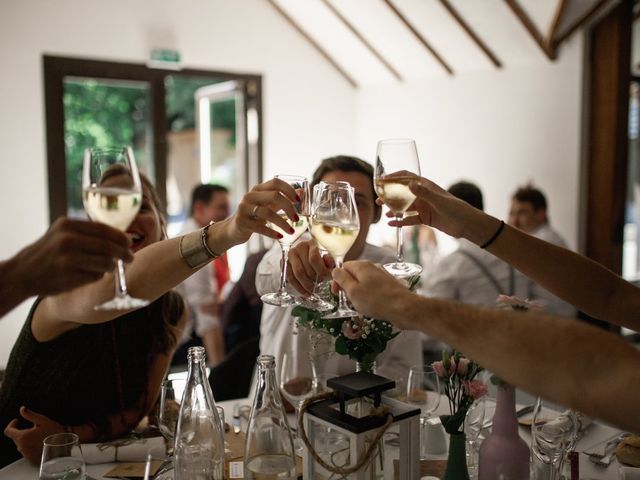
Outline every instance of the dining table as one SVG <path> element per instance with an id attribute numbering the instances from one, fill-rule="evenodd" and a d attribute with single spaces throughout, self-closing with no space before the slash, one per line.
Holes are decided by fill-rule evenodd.
<path id="1" fill-rule="evenodd" d="M 587 451 L 594 446 L 604 443 L 621 432 L 616 428 L 594 420 L 584 430 L 575 450 L 579 452 Z M 579 480 L 617 480 L 621 478 L 619 472 L 619 463 L 615 458 L 608 467 L 598 467 L 583 453 L 579 453 Z M 32 480 L 38 478 L 39 470 L 38 466 L 30 464 L 25 459 L 21 459 L 0 469 L 0 480 Z M 100 464 L 88 464 L 86 468 L 87 480 L 110 480 L 104 475 L 115 467 L 118 463 L 104 463 Z M 224 409 L 226 423 L 231 424 L 234 407 L 245 406 L 242 410 L 246 412 L 250 403 L 250 399 L 239 399 L 219 402 L 216 404 Z M 519 435 L 530 445 L 531 441 L 530 428 L 519 426 Z M 433 416 L 449 413 L 445 396 Z M 395 454 L 399 454 L 399 449 L 390 448 L 389 454 L 385 453 L 389 461 L 393 461 Z M 448 455 L 444 453 L 439 455 L 430 455 L 429 459 L 440 460 L 445 460 Z M 244 431 L 247 427 L 247 419 L 245 414 L 241 419 L 241 426 Z M 289 418 L 291 426 L 295 426 L 295 418 L 290 413 Z M 492 400 L 487 400 L 487 411 L 490 412 L 492 408 Z"/>

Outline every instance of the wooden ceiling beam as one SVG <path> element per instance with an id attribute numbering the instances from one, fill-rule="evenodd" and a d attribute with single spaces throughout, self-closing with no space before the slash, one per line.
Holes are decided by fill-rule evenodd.
<path id="1" fill-rule="evenodd" d="M 577 30 L 583 26 L 602 8 L 611 0 L 598 0 L 591 8 L 584 12 L 581 16 L 577 18 L 571 26 L 570 26 L 554 40 L 554 48 L 557 49 L 560 45 L 574 34 Z"/>
<path id="2" fill-rule="evenodd" d="M 565 11 L 567 4 L 567 0 L 559 0 L 555 13 L 546 36 L 545 40 L 547 47 L 553 50 L 555 56 L 556 50 L 556 45 L 554 39 L 559 25 L 561 21 Z"/>
<path id="3" fill-rule="evenodd" d="M 455 8 L 451 4 L 448 0 L 440 0 L 440 2 L 443 6 L 450 14 L 462 29 L 470 36 L 473 41 L 486 55 L 496 68 L 502 68 L 502 63 L 492 51 L 480 38 L 467 23 Z"/>
<path id="4" fill-rule="evenodd" d="M 400 20 L 411 32 L 417 39 L 442 67 L 449 75 L 453 75 L 454 71 L 443 58 L 415 28 L 408 20 L 395 6 L 390 0 L 383 0 Z"/>
<path id="5" fill-rule="evenodd" d="M 290 16 L 273 0 L 267 0 L 278 13 L 299 33 L 330 63 L 347 82 L 355 88 L 359 87 L 358 83 L 338 64 L 328 52 L 324 49 Z"/>
<path id="6" fill-rule="evenodd" d="M 362 43 L 399 82 L 405 81 L 400 74 L 383 56 L 355 27 L 331 2 L 330 0 L 321 0 L 333 14 L 357 37 Z"/>
<path id="7" fill-rule="evenodd" d="M 510 7 L 512 11 L 544 53 L 550 60 L 554 60 L 556 58 L 554 50 L 548 47 L 547 43 L 530 18 L 516 0 L 505 0 L 506 4 Z"/>

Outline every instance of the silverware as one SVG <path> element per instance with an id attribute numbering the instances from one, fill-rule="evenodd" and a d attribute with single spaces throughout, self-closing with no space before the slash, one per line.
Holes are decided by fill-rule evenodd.
<path id="1" fill-rule="evenodd" d="M 610 450 L 615 447 L 625 438 L 631 434 L 625 432 L 623 433 L 617 434 L 613 437 L 608 438 L 586 449 L 582 452 L 586 455 L 591 458 L 598 459 L 605 457 Z M 598 451 L 589 452 L 589 450 L 594 450 L 597 448 L 602 448 L 601 453 Z"/>
<path id="2" fill-rule="evenodd" d="M 608 454 L 603 457 L 599 458 L 592 457 L 590 456 L 588 457 L 595 466 L 604 467 L 608 467 L 613 459 L 616 457 L 615 449 Z"/>
<path id="3" fill-rule="evenodd" d="M 233 431 L 235 435 L 239 434 L 241 430 L 240 409 L 240 404 L 236 403 L 233 408 L 232 423 Z"/>

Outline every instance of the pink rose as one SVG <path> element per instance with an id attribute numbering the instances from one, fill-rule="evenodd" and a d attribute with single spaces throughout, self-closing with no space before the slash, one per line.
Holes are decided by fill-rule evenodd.
<path id="1" fill-rule="evenodd" d="M 467 374 L 470 361 L 468 358 L 463 357 L 459 359 L 459 360 L 457 368 L 457 371 L 459 375 L 464 376 Z"/>
<path id="2" fill-rule="evenodd" d="M 349 320 L 345 320 L 342 324 L 341 331 L 343 335 L 347 338 L 351 340 L 359 340 L 365 332 L 363 328 L 364 324 L 362 320 L 358 321 L 358 320 L 353 321 Z"/>
<path id="3" fill-rule="evenodd" d="M 448 375 L 446 371 L 445 370 L 444 365 L 442 361 L 436 361 L 431 364 L 438 377 L 442 378 L 446 378 Z"/>
<path id="4" fill-rule="evenodd" d="M 488 390 L 486 384 L 479 380 L 474 380 L 470 381 L 463 381 L 463 387 L 466 393 L 472 397 L 472 398 L 477 399 L 482 397 L 486 395 Z"/>
<path id="5" fill-rule="evenodd" d="M 451 358 L 450 363 L 451 361 L 449 369 L 448 376 L 452 376 L 456 371 L 457 370 L 457 366 L 456 362 L 454 358 Z"/>

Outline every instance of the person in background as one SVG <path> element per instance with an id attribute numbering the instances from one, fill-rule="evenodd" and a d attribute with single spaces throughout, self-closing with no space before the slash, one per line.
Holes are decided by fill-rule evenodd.
<path id="1" fill-rule="evenodd" d="M 286 183 L 276 179 L 257 185 L 243 197 L 235 214 L 223 221 L 178 238 L 165 240 L 164 222 L 157 198 L 149 181 L 143 178 L 143 194 L 140 210 L 128 230 L 135 257 L 126 270 L 128 289 L 132 296 L 151 300 L 151 305 L 134 311 L 99 311 L 94 308 L 112 296 L 115 280 L 114 273 L 106 274 L 99 280 L 65 293 L 37 298 L 10 355 L 4 382 L 0 390 L 0 425 L 5 435 L 0 437 L 0 467 L 16 460 L 22 455 L 33 464 L 39 462 L 44 438 L 50 434 L 68 431 L 78 434 L 81 442 L 102 442 L 127 434 L 149 411 L 155 402 L 178 338 L 189 319 L 180 295 L 170 290 L 231 247 L 247 241 L 254 232 L 276 239 L 282 235 L 265 225 L 270 222 L 286 230 L 290 226 L 275 212 L 282 210 L 294 216 L 295 191 Z M 116 188 L 128 180 L 113 169 L 103 183 Z"/>
<path id="2" fill-rule="evenodd" d="M 133 257 L 128 248 L 128 238 L 124 233 L 104 224 L 66 218 L 58 218 L 41 238 L 23 249 L 11 258 L 0 262 L 0 318 L 29 297 L 37 295 L 51 295 L 63 292 L 97 280 L 105 273 L 114 269 L 116 259 L 120 258 L 126 261 L 131 261 Z"/>
<path id="3" fill-rule="evenodd" d="M 373 166 L 356 157 L 340 155 L 324 159 L 314 173 L 311 183 L 311 188 L 319 182 L 349 182 L 354 189 L 360 224 L 359 234 L 344 260 L 363 259 L 382 264 L 394 261 L 394 254 L 389 250 L 374 246 L 366 242 L 370 225 L 380 220 L 381 208 L 374 203 L 376 197 L 373 185 Z M 329 254 L 322 258 L 315 241 L 305 235 L 290 250 L 288 280 L 291 288 L 303 295 L 309 295 L 313 290 L 316 282 L 330 279 L 330 270 L 327 265 L 332 266 L 333 262 Z M 277 365 L 281 364 L 284 353 L 289 349 L 305 350 L 308 346 L 303 343 L 308 340 L 307 335 L 294 335 L 292 307 L 284 308 L 264 305 L 261 320 L 260 352 L 276 356 Z M 407 333 L 402 333 L 389 342 L 386 350 L 377 358 L 377 372 L 392 379 L 406 379 L 410 367 L 422 363 L 421 338 Z M 259 294 L 276 291 L 279 285 L 280 271 L 280 247 L 276 244 L 267 253 L 257 267 L 256 286 Z M 345 356 L 333 354 L 322 367 L 327 373 L 340 375 L 355 372 L 355 363 Z"/>
<path id="4" fill-rule="evenodd" d="M 513 385 L 560 404 L 640 434 L 640 417 L 637 412 L 640 399 L 640 352 L 618 336 L 574 320 L 532 311 L 526 313 L 477 307 L 450 301 L 419 296 L 412 293 L 385 272 L 366 262 L 351 262 L 332 272 L 336 285 L 344 289 L 354 306 L 364 314 L 387 320 L 402 329 L 419 330 L 446 342 Z M 464 238 L 504 260 L 555 294 L 594 317 L 640 331 L 640 290 L 592 260 L 527 234 L 510 226 L 454 197 L 429 180 L 423 178 L 409 186 L 417 198 L 413 206 L 419 214 L 389 224 L 396 225 L 428 224 L 457 238 Z"/>
<path id="5" fill-rule="evenodd" d="M 536 237 L 564 248 L 567 248 L 567 243 L 558 232 L 551 227 L 548 216 L 547 205 L 547 201 L 545 196 L 542 191 L 530 185 L 518 188 L 512 196 L 508 222 L 510 225 Z"/>
<path id="6" fill-rule="evenodd" d="M 229 280 L 229 270 L 226 253 L 185 280 L 180 286 L 179 290 L 189 307 L 191 331 L 187 331 L 187 337 L 192 335 L 192 331 L 201 339 L 206 351 L 208 365 L 212 366 L 217 364 L 224 358 L 225 350 L 223 329 L 220 319 L 220 310 L 222 302 L 222 293 L 225 285 Z M 219 222 L 227 218 L 230 214 L 230 197 L 228 189 L 224 186 L 212 184 L 201 184 L 192 189 L 190 216 L 183 227 L 182 233 L 187 233 L 203 227 L 212 222 Z M 186 358 L 186 354 L 183 358 L 176 359 L 183 363 Z"/>

